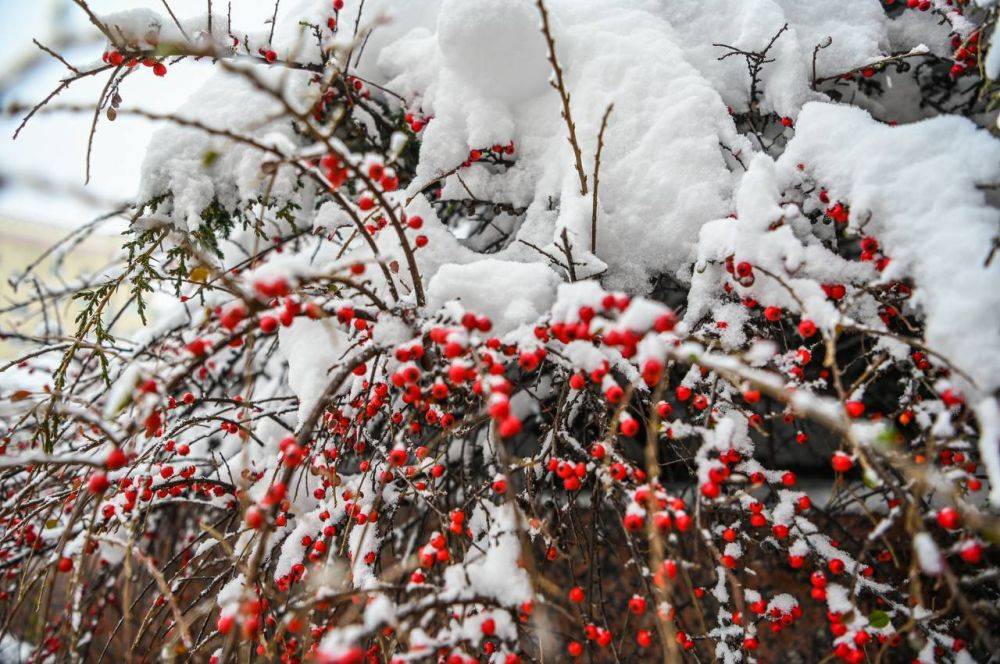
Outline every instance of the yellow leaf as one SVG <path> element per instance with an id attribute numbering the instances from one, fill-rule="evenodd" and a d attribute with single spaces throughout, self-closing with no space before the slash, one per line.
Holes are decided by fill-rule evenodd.
<path id="1" fill-rule="evenodd" d="M 199 283 L 204 283 L 210 275 L 210 269 L 204 266 L 199 266 L 191 270 L 190 275 L 189 275 L 191 280 Z"/>

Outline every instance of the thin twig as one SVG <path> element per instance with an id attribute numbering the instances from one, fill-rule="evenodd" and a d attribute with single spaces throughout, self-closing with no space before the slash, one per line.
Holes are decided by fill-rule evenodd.
<path id="1" fill-rule="evenodd" d="M 812 59 L 812 83 L 811 87 L 815 89 L 817 82 L 817 59 L 820 50 L 827 48 L 832 44 L 832 36 L 827 36 L 825 40 L 814 47 Z"/>
<path id="2" fill-rule="evenodd" d="M 602 118 L 595 155 L 595 161 L 593 179 L 592 206 L 591 233 L 591 253 L 595 253 L 597 244 L 598 212 L 598 201 L 599 173 L 601 161 L 601 155 L 604 143 L 604 135 L 609 117 L 613 109 L 613 103 L 608 105 Z"/>
<path id="3" fill-rule="evenodd" d="M 101 93 L 95 106 L 94 113 L 88 137 L 87 149 L 85 161 L 85 184 L 89 183 L 91 171 L 91 159 L 94 137 L 96 133 L 97 125 L 104 102 L 111 87 L 118 73 L 121 69 L 121 64 L 113 71 Z"/>
<path id="4" fill-rule="evenodd" d="M 568 234 L 566 228 L 564 227 L 561 233 L 561 238 L 564 244 L 560 247 L 567 259 L 567 267 L 571 283 L 577 280 L 570 242 L 568 239 Z"/>
<path id="5" fill-rule="evenodd" d="M 90 22 L 102 32 L 112 44 L 118 45 L 114 36 L 103 22 L 97 17 L 87 4 L 85 0 L 74 0 L 75 4 L 81 8 L 87 15 Z"/>
<path id="6" fill-rule="evenodd" d="M 94 69 L 82 72 L 75 76 L 62 80 L 58 86 L 41 101 L 30 109 L 26 116 L 20 122 L 13 135 L 13 139 L 16 140 L 21 131 L 35 114 L 50 101 L 74 82 L 80 79 L 101 73 L 110 69 L 113 65 L 103 65 Z"/>
<path id="7" fill-rule="evenodd" d="M 75 74 L 80 74 L 81 72 L 67 61 L 60 55 L 54 51 L 42 44 L 37 39 L 33 39 L 33 43 L 40 49 L 56 59 Z"/>
<path id="8" fill-rule="evenodd" d="M 586 196 L 588 192 L 587 180 L 582 161 L 582 153 L 577 140 L 575 125 L 571 115 L 570 100 L 570 95 L 566 88 L 563 77 L 563 73 L 556 56 L 555 43 L 550 28 L 547 11 L 542 0 L 536 0 L 536 4 L 542 19 L 541 29 L 547 43 L 549 60 L 555 74 L 555 82 L 549 82 L 559 93 L 563 108 L 562 114 L 567 126 L 569 135 L 568 139 L 574 152 L 575 164 L 580 183 L 580 196 Z"/>
<path id="9" fill-rule="evenodd" d="M 184 37 L 186 41 L 191 42 L 190 38 L 186 31 L 174 13 L 167 0 L 161 0 L 168 13 Z"/>
<path id="10" fill-rule="evenodd" d="M 274 10 L 272 15 L 271 22 L 270 31 L 268 39 L 268 44 L 271 45 L 273 41 L 274 32 L 276 24 L 276 18 L 278 11 L 280 0 L 275 0 Z"/>

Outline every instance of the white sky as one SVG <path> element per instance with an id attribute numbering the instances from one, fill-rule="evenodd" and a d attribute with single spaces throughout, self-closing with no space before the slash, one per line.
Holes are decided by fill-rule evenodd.
<path id="1" fill-rule="evenodd" d="M 0 219 L 47 222 L 70 226 L 86 222 L 118 201 L 130 199 L 138 188 L 138 170 L 155 125 L 149 122 L 122 114 L 113 124 L 102 117 L 95 136 L 91 164 L 91 181 L 85 192 L 107 202 L 98 206 L 66 193 L 83 190 L 87 139 L 92 115 L 58 113 L 33 117 L 15 142 L 11 137 L 21 118 L 0 116 L 0 175 L 7 183 L 0 191 Z M 82 11 L 69 0 L 0 0 L 0 25 L 4 26 L 4 44 L 0 67 L 0 85 L 7 85 L 10 68 L 36 50 L 32 37 L 49 46 L 54 40 L 53 32 L 59 17 L 77 34 L 94 36 L 93 45 L 62 52 L 74 66 L 98 62 L 104 45 Z M 173 112 L 206 78 L 212 69 L 210 63 L 182 62 L 172 67 L 162 80 L 146 69 L 129 77 L 121 88 L 124 108 L 132 106 L 158 112 Z M 67 69 L 46 55 L 48 62 L 32 70 L 32 74 L 9 89 L 0 86 L 0 102 L 5 107 L 14 101 L 34 105 L 54 88 Z M 233 28 L 261 29 L 275 7 L 270 0 L 232 0 Z M 56 98 L 55 103 L 94 104 L 107 77 L 82 79 Z M 90 0 L 90 5 L 97 15 L 144 6 L 165 13 L 161 0 Z M 206 13 L 207 0 L 167 0 L 179 19 Z M 213 0 L 215 13 L 225 13 L 226 0 Z M 29 186 L 24 178 L 42 180 L 48 184 Z"/>

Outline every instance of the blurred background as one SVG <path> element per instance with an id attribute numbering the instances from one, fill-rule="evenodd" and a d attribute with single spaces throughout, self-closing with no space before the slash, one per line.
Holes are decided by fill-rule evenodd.
<path id="1" fill-rule="evenodd" d="M 35 295 L 32 278 L 75 286 L 84 275 L 98 274 L 115 259 L 125 221 L 118 215 L 91 225 L 95 220 L 131 201 L 137 190 L 142 159 L 156 124 L 124 113 L 111 123 L 102 116 L 93 139 L 90 182 L 85 184 L 85 158 L 93 113 L 38 112 L 14 140 L 13 136 L 26 112 L 11 112 L 11 106 L 33 106 L 50 94 L 70 70 L 38 47 L 33 40 L 62 55 L 72 65 L 80 69 L 99 64 L 107 42 L 73 0 L 0 0 L 0 25 L 4 25 L 4 57 L 0 58 L 0 217 L 0 328 L 36 334 L 45 322 L 26 315 L 18 303 Z M 211 63 L 186 60 L 170 66 L 167 76 L 138 75 L 129 77 L 121 86 L 122 108 L 139 108 L 160 113 L 174 112 L 206 80 L 212 69 Z M 214 14 L 231 12 L 233 29 L 263 30 L 275 9 L 271 0 L 213 0 Z M 95 105 L 107 77 L 93 77 L 76 81 L 53 100 L 53 104 Z M 96 15 L 145 7 L 166 15 L 162 0 L 87 0 Z M 168 0 L 170 7 L 180 20 L 207 13 L 208 0 Z M 86 227 L 89 233 L 69 252 L 45 255 L 46 250 L 68 234 L 81 232 Z M 0 338 L 0 360 L 17 356 L 17 343 Z M 30 265 L 32 269 L 28 279 L 21 276 Z M 71 320 L 74 313 L 71 308 L 64 313 Z"/>

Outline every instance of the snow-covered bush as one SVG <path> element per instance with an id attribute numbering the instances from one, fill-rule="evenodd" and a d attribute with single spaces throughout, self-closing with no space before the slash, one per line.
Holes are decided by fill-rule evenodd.
<path id="1" fill-rule="evenodd" d="M 1000 263 L 998 247 L 1000 143 L 995 137 L 1000 53 L 992 0 L 549 0 L 307 1 L 288 7 L 258 33 L 236 33 L 223 12 L 181 21 L 143 9 L 92 19 L 109 39 L 105 58 L 66 76 L 106 78 L 94 125 L 134 112 L 164 124 L 149 148 L 119 267 L 76 288 L 23 291 L 23 315 L 47 314 L 45 333 L 9 336 L 20 357 L 4 367 L 2 487 L 3 632 L 37 645 L 32 661 L 120 660 L 377 662 L 666 661 L 821 661 L 970 661 L 998 653 L 996 540 L 1000 535 Z M 165 95 L 175 60 L 198 58 L 217 75 L 172 116 L 123 107 L 130 76 L 162 76 Z M 123 292 L 147 324 L 137 336 L 122 336 L 112 301 Z M 80 307 L 75 322 L 56 316 L 70 298 Z M 70 109 L 55 98 L 30 113 Z"/>

